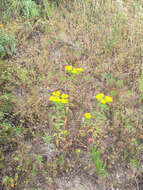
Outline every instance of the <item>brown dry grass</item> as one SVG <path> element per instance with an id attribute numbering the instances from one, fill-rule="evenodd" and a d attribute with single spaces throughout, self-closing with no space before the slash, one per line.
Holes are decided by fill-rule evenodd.
<path id="1" fill-rule="evenodd" d="M 9 138 L 12 147 L 7 147 L 7 143 L 3 144 L 5 151 L 2 152 L 2 165 L 6 164 L 7 168 L 2 167 L 3 173 L 1 174 L 3 189 L 10 189 L 9 182 L 3 181 L 7 175 L 15 180 L 15 189 L 22 189 L 38 188 L 38 182 L 44 189 L 59 189 L 56 186 L 56 178 L 60 176 L 73 176 L 80 172 L 87 175 L 94 183 L 105 184 L 107 188 L 122 189 L 135 189 L 137 186 L 142 188 L 142 182 L 141 178 L 142 170 L 142 125 L 143 121 L 142 112 L 142 91 L 140 87 L 141 83 L 143 47 L 142 39 L 143 35 L 142 21 L 143 17 L 142 13 L 143 5 L 141 1 L 136 2 L 132 1 L 122 1 L 120 2 L 108 0 L 104 1 L 94 0 L 87 1 L 76 1 L 72 3 L 61 4 L 54 10 L 52 15 L 48 20 L 44 18 L 41 22 L 37 22 L 29 24 L 13 22 L 12 25 L 5 26 L 6 30 L 16 35 L 20 42 L 17 52 L 8 62 L 10 77 L 9 83 L 13 88 L 11 93 L 15 96 L 12 100 L 13 106 L 9 115 L 10 118 L 4 117 L 1 122 L 10 120 L 12 126 L 15 127 L 12 137 Z M 100 111 L 95 95 L 101 92 L 113 97 L 113 103 L 109 106 L 109 110 L 102 111 L 107 119 L 103 120 L 97 117 L 89 122 L 87 126 L 83 126 L 83 117 L 85 112 Z M 99 178 L 96 172 L 95 166 L 89 158 L 89 154 L 94 144 L 98 145 L 98 149 L 103 151 L 101 158 L 106 165 L 106 170 L 108 174 L 106 178 Z M 58 90 L 68 94 L 70 102 L 65 115 L 63 111 L 57 113 L 56 107 L 48 100 L 52 92 Z M 77 67 L 81 67 L 85 70 L 81 74 L 73 77 L 65 73 L 65 65 L 71 65 Z M 48 144 L 52 145 L 52 157 L 45 151 L 50 152 Z M 68 134 L 65 138 L 61 131 L 68 130 Z M 48 134 L 47 143 L 43 140 L 44 134 Z M 76 149 L 81 149 L 81 155 L 77 156 Z M 55 128 L 61 124 L 63 129 L 60 131 Z M 19 126 L 22 130 L 18 135 L 16 131 Z M 93 140 L 89 143 L 89 138 Z M 43 161 L 37 161 L 38 158 Z"/>

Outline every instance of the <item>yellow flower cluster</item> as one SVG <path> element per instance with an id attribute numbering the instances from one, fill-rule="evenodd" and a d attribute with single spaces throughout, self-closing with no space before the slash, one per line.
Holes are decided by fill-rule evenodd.
<path id="1" fill-rule="evenodd" d="M 104 95 L 105 94 L 101 93 L 96 95 L 96 99 L 102 103 L 102 104 L 106 104 L 107 103 L 112 102 L 112 97 L 108 96 L 104 96 Z"/>
<path id="2" fill-rule="evenodd" d="M 92 115 L 89 113 L 85 113 L 84 116 L 86 119 L 91 119 Z"/>
<path id="3" fill-rule="evenodd" d="M 74 74 L 78 74 L 83 71 L 83 68 L 76 68 L 72 66 L 65 66 L 65 71 L 70 72 Z"/>
<path id="4" fill-rule="evenodd" d="M 49 97 L 49 100 L 55 102 L 63 103 L 64 104 L 68 103 L 68 94 L 63 94 L 65 93 L 61 94 L 60 91 L 56 91 L 51 94 L 53 95 Z"/>

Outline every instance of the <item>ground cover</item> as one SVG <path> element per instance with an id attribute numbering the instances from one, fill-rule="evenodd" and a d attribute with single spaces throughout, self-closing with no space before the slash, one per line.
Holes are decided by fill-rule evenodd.
<path id="1" fill-rule="evenodd" d="M 19 190 L 24 189 L 28 190 L 37 189 L 54 190 L 67 189 L 71 190 L 84 189 L 98 190 L 129 189 L 142 189 L 142 163 L 143 131 L 142 127 L 143 119 L 142 115 L 143 93 L 143 75 L 142 71 L 143 43 L 142 13 L 143 5 L 142 1 L 129 1 L 93 0 L 53 3 L 55 2 L 25 0 L 21 5 L 18 0 L 8 1 L 1 1 L 0 48 L 0 151 L 0 185 L 2 190 L 13 189 Z M 9 5 L 9 9 L 5 9 Z"/>

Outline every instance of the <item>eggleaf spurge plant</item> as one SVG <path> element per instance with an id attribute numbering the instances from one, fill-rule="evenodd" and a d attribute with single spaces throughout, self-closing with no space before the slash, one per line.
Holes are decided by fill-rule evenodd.
<path id="1" fill-rule="evenodd" d="M 108 110 L 108 106 L 110 102 L 111 103 L 113 101 L 112 97 L 108 96 L 106 96 L 102 93 L 100 93 L 96 95 L 96 99 L 98 100 L 100 109 L 102 110 L 100 111 Z"/>
<path id="2" fill-rule="evenodd" d="M 62 103 L 63 105 L 68 103 L 68 94 L 64 94 L 64 92 L 62 95 L 60 91 L 56 91 L 52 93 L 52 96 L 50 96 L 49 100 L 55 103 Z"/>
<path id="3" fill-rule="evenodd" d="M 69 73 L 76 74 L 81 74 L 79 73 L 83 72 L 83 68 L 78 68 L 71 66 L 73 65 L 67 65 L 69 66 L 65 66 L 65 71 Z"/>
<path id="4" fill-rule="evenodd" d="M 60 91 L 55 91 L 55 93 L 54 91 L 50 97 L 49 96 L 49 101 L 53 102 L 55 104 L 56 108 L 56 115 L 60 116 L 62 113 L 62 117 L 64 116 L 65 118 L 66 112 L 66 106 L 64 105 L 68 104 L 69 101 L 68 98 L 69 97 L 68 94 L 62 93 L 62 95 Z"/>
<path id="5" fill-rule="evenodd" d="M 66 137 L 68 133 L 67 129 L 64 129 L 61 127 L 65 126 L 66 110 L 66 106 L 68 103 L 69 102 L 68 97 L 69 97 L 68 94 L 62 93 L 59 91 L 55 91 L 55 93 L 54 91 L 50 97 L 49 96 L 49 101 L 51 101 L 55 104 L 56 108 L 56 112 L 55 117 L 53 114 L 52 118 L 55 118 L 57 122 L 54 122 L 55 128 L 56 126 L 56 131 L 54 135 L 56 138 L 58 137 L 57 141 L 56 139 L 56 144 L 58 144 L 58 139 L 60 139 L 65 141 L 65 137 Z"/>
<path id="6" fill-rule="evenodd" d="M 91 153 L 91 158 L 96 168 L 97 175 L 99 176 L 103 176 L 104 175 L 105 177 L 106 173 L 106 169 L 105 171 L 106 163 L 103 164 L 102 160 L 100 160 L 100 154 L 103 152 L 101 150 L 97 151 L 97 147 L 95 144 L 94 147 L 92 149 L 90 155 Z"/>

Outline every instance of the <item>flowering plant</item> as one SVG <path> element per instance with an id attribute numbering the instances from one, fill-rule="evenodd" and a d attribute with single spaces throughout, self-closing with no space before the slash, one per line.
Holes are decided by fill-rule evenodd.
<path id="1" fill-rule="evenodd" d="M 67 104 L 68 102 L 68 94 L 63 94 L 65 93 L 61 94 L 60 91 L 56 91 L 51 94 L 53 95 L 49 97 L 49 100 L 53 102 Z"/>
<path id="2" fill-rule="evenodd" d="M 107 103 L 112 102 L 112 97 L 108 96 L 106 96 L 102 93 L 96 95 L 96 99 L 102 103 L 102 104 L 106 104 Z"/>
<path id="3" fill-rule="evenodd" d="M 65 71 L 73 74 L 78 74 L 82 72 L 83 70 L 83 68 L 78 68 L 68 65 L 70 66 L 65 66 Z"/>

